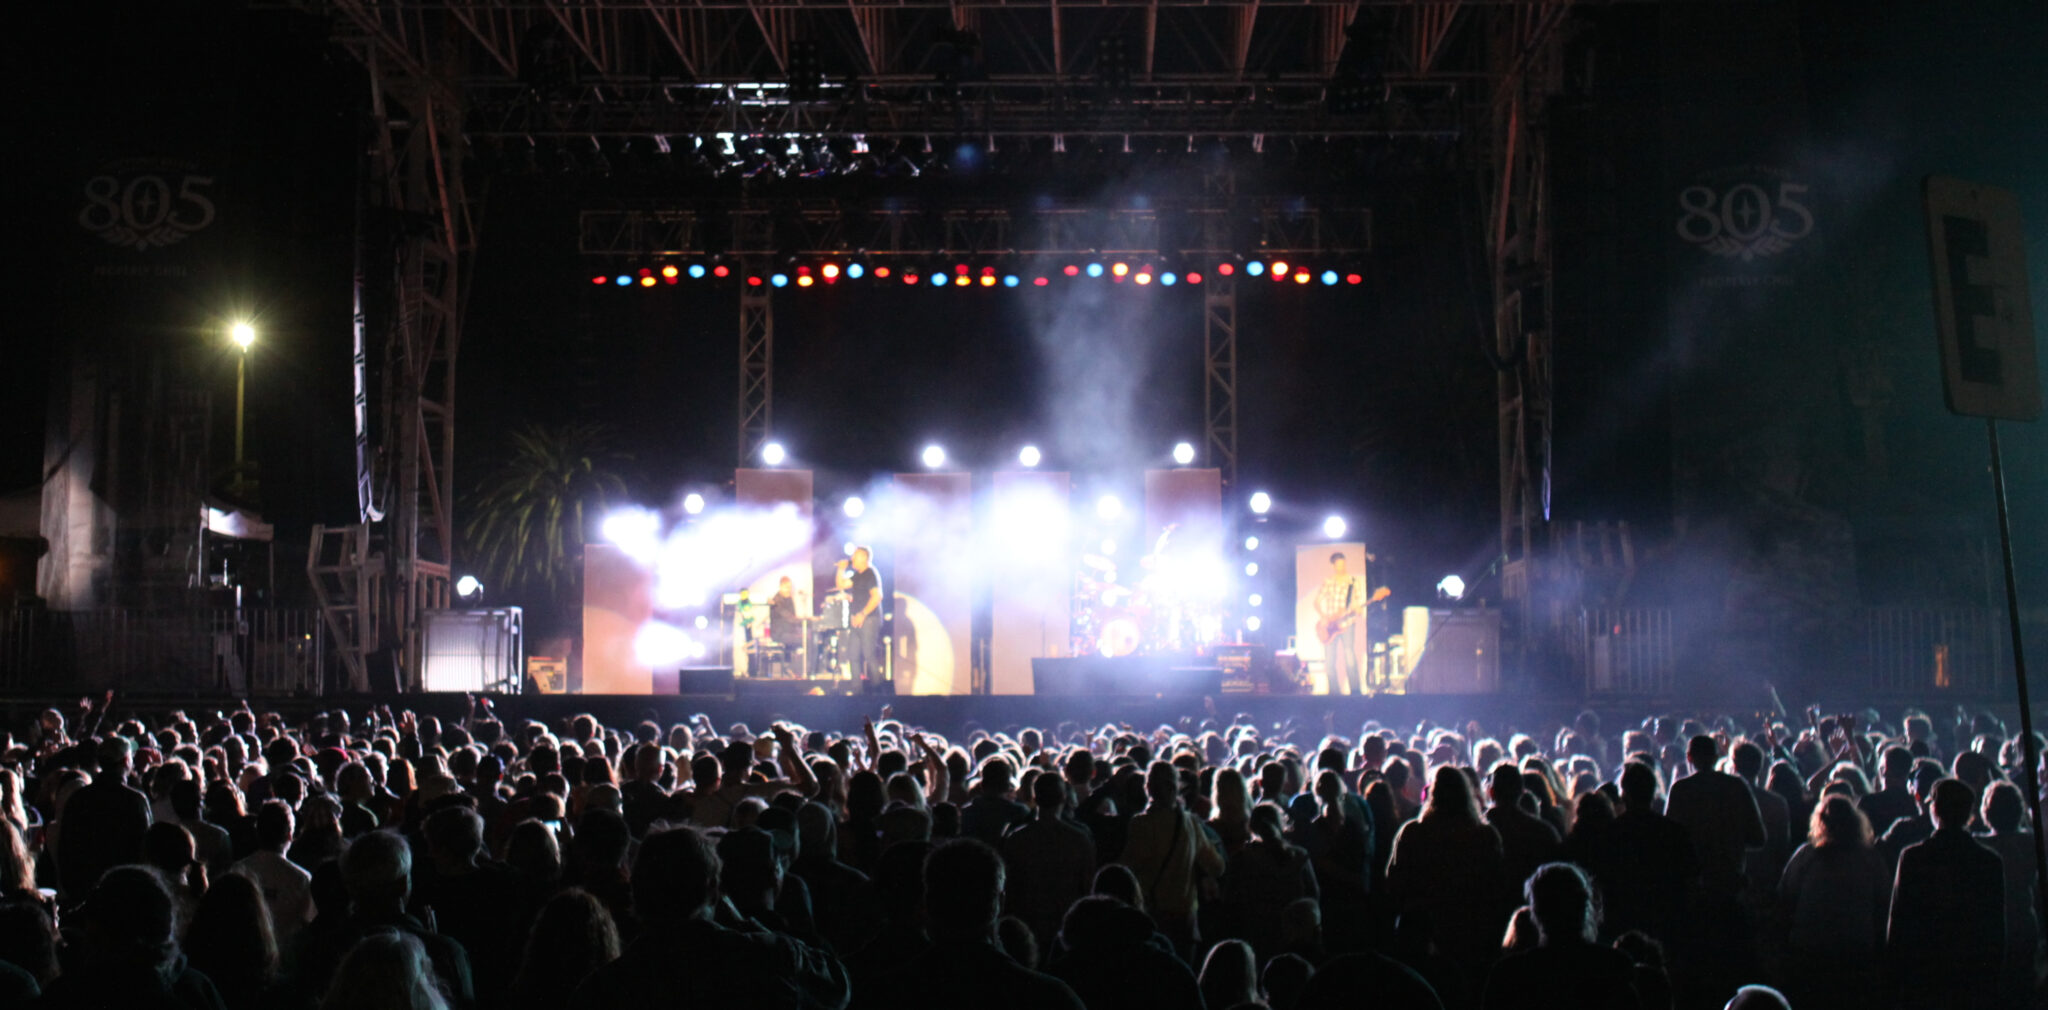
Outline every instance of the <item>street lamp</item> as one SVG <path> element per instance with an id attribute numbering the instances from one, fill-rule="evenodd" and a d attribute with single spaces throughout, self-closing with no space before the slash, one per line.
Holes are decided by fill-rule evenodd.
<path id="1" fill-rule="evenodd" d="M 234 448 L 234 485 L 238 490 L 243 486 L 245 398 L 248 352 L 257 337 L 253 326 L 245 321 L 232 324 L 229 335 L 241 353 L 238 358 Z"/>

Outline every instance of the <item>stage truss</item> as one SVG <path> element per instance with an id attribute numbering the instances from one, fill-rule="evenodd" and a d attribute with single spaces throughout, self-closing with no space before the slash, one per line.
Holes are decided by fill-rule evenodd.
<path id="1" fill-rule="evenodd" d="M 1560 27 L 1574 0 L 837 0 L 301 0 L 286 4 L 328 18 L 334 38 L 369 70 L 376 137 L 364 183 L 373 206 L 405 222 L 403 242 L 368 269 L 393 271 L 400 311 L 367 324 L 375 349 L 357 355 L 359 390 L 373 379 L 363 359 L 382 353 L 381 387 L 358 395 L 360 524 L 316 533 L 310 572 L 347 667 L 360 682 L 374 653 L 396 650 L 403 686 L 416 686 L 420 615 L 444 589 L 453 554 L 453 395 L 464 267 L 473 248 L 475 206 L 462 184 L 466 156 L 542 144 L 604 145 L 651 137 L 663 151 L 726 133 L 929 144 L 933 137 L 1044 144 L 1057 154 L 1074 138 L 1105 146 L 1185 138 L 1187 146 L 1234 137 L 1258 150 L 1275 137 L 1453 140 L 1482 169 L 1499 393 L 1502 546 L 1508 597 L 1525 600 L 1539 579 L 1530 548 L 1550 509 L 1550 275 L 1542 107 L 1556 83 Z M 1205 456 L 1230 479 L 1237 469 L 1235 285 L 1225 282 L 1204 290 Z M 747 460 L 772 433 L 772 300 L 742 295 L 737 455 Z M 684 248 L 697 212 L 594 211 L 582 220 L 585 252 L 645 255 Z M 998 247 L 1014 222 L 959 208 L 938 215 L 939 241 L 905 236 L 933 220 L 869 216 L 860 223 L 922 252 Z M 729 254 L 788 255 L 780 228 L 848 228 L 844 212 L 732 210 L 732 234 L 761 244 Z M 1211 207 L 1236 205 L 1233 182 L 1212 177 L 1204 187 Z M 1205 244 L 1235 237 L 1201 223 Z M 1324 239 L 1317 219 L 1316 249 L 1345 248 Z"/>

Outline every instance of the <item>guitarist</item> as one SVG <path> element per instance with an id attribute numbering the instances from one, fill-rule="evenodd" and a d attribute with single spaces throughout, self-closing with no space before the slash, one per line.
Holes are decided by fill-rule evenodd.
<path id="1" fill-rule="evenodd" d="M 1319 634 L 1324 646 L 1329 689 L 1333 693 L 1352 694 L 1354 678 L 1361 694 L 1364 690 L 1364 680 L 1358 669 L 1358 629 L 1367 597 L 1363 579 L 1349 574 L 1347 559 L 1341 551 L 1330 555 L 1331 573 L 1320 586 L 1315 601 Z"/>

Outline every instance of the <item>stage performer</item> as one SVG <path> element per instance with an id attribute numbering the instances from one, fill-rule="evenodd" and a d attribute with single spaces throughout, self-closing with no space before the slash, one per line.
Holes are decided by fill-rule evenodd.
<path id="1" fill-rule="evenodd" d="M 853 551 L 850 565 L 845 559 L 836 563 L 835 587 L 850 594 L 850 645 L 847 656 L 854 674 L 866 686 L 875 686 L 883 679 L 884 669 L 881 641 L 881 616 L 882 596 L 878 570 L 872 566 L 870 549 L 862 545 Z"/>
<path id="2" fill-rule="evenodd" d="M 777 591 L 769 603 L 769 638 L 782 648 L 785 659 L 785 669 L 801 677 L 802 671 L 797 659 L 803 647 L 803 622 L 814 619 L 799 612 L 792 579 L 786 575 L 779 580 Z"/>
<path id="3" fill-rule="evenodd" d="M 1319 631 L 1324 647 L 1329 693 L 1353 694 L 1353 679 L 1357 680 L 1360 693 L 1364 691 L 1364 680 L 1357 669 L 1359 618 L 1367 600 L 1363 579 L 1348 574 L 1348 563 L 1344 553 L 1338 552 L 1330 555 L 1331 573 L 1320 586 L 1315 601 Z"/>

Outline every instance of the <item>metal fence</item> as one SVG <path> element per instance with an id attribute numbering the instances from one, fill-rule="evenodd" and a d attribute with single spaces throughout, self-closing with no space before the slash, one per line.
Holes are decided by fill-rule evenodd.
<path id="1" fill-rule="evenodd" d="M 1674 611 L 1663 608 L 1603 609 L 1579 610 L 1575 627 L 1564 630 L 1564 649 L 1579 665 L 1588 696 L 1615 695 L 1642 697 L 1671 695 L 1675 686 L 1678 645 Z"/>
<path id="2" fill-rule="evenodd" d="M 2002 648 L 2003 614 L 1986 608 L 1919 608 L 1887 607 L 1859 610 L 1855 641 L 1859 668 L 1867 672 L 1873 692 L 1881 694 L 1922 694 L 1937 691 L 1977 694 L 1993 691 L 2001 684 L 2006 650 Z"/>
<path id="3" fill-rule="evenodd" d="M 10 694 L 41 694 L 102 689 L 167 693 L 284 695 L 317 691 L 326 675 L 329 656 L 318 610 L 224 608 L 163 611 L 115 609 L 83 611 L 14 610 L 0 613 L 0 690 Z"/>

